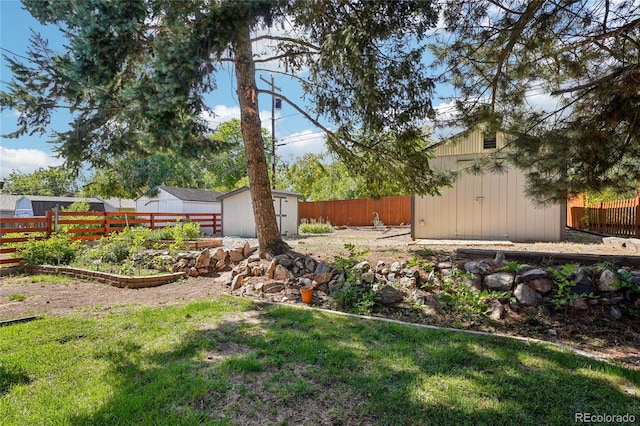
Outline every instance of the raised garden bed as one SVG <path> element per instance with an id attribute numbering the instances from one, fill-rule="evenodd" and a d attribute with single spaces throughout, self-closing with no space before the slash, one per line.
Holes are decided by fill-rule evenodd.
<path id="1" fill-rule="evenodd" d="M 99 282 L 109 284 L 116 287 L 123 288 L 142 288 L 155 287 L 182 279 L 187 277 L 187 273 L 181 272 L 163 274 L 147 276 L 126 276 L 98 271 L 94 271 L 78 268 L 66 266 L 40 265 L 29 265 L 25 267 L 28 272 L 34 274 L 48 273 L 53 274 L 62 274 L 80 278 L 95 280 Z"/>

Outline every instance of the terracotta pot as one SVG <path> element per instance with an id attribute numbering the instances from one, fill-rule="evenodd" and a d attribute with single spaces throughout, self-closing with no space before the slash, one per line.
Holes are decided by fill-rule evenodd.
<path id="1" fill-rule="evenodd" d="M 301 297 L 303 302 L 307 304 L 311 304 L 313 299 L 313 288 L 301 288 L 300 291 Z"/>

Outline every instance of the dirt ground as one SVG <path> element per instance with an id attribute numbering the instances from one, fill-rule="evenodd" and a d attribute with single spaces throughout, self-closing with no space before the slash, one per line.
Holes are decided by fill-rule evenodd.
<path id="1" fill-rule="evenodd" d="M 103 315 L 109 312 L 127 310 L 135 306 L 165 306 L 206 299 L 214 299 L 224 294 L 231 294 L 226 284 L 230 271 L 215 277 L 197 277 L 153 288 L 135 289 L 122 289 L 99 283 L 60 277 L 15 276 L 0 279 L 0 321 L 38 315 L 64 316 L 74 313 L 91 317 Z M 421 322 L 532 337 L 574 346 L 606 358 L 617 360 L 632 368 L 640 369 L 640 321 L 636 318 L 624 318 L 618 321 L 607 319 L 597 308 L 566 318 L 546 317 L 528 312 L 510 312 L 501 323 L 460 322 L 444 316 L 421 315 L 409 307 L 399 307 L 394 310 L 380 309 L 373 315 L 388 316 L 414 322 Z M 455 249 L 463 247 L 471 247 L 494 250 L 554 252 L 563 253 L 630 255 L 626 250 L 604 245 L 599 237 L 582 233 L 569 232 L 567 242 L 526 244 L 461 246 L 436 244 L 418 245 L 410 237 L 408 228 L 349 228 L 337 230 L 330 234 L 300 236 L 286 239 L 293 250 L 332 264 L 335 255 L 346 255 L 345 243 L 352 243 L 360 250 L 369 250 L 365 257 L 374 265 L 380 259 L 388 263 L 411 259 L 429 250 L 435 260 L 458 260 Z M 238 245 L 238 240 L 225 240 L 226 245 Z M 256 240 L 249 240 L 250 244 L 257 245 Z M 301 303 L 298 299 L 287 303 Z"/>

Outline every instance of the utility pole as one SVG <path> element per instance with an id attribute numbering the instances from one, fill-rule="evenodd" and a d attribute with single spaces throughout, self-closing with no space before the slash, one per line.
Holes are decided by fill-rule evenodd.
<path id="1" fill-rule="evenodd" d="M 261 76 L 260 75 L 260 79 L 270 85 L 272 94 L 271 99 L 271 151 L 272 159 L 271 157 L 272 173 L 272 189 L 277 189 L 275 188 L 276 178 L 276 159 L 275 150 L 276 146 L 275 127 L 275 115 L 276 103 L 275 90 L 281 91 L 282 89 L 274 85 L 274 78 L 272 74 L 270 77 L 270 82 Z"/>

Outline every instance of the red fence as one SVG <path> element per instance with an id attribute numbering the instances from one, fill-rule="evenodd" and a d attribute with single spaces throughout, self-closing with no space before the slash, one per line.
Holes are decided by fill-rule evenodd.
<path id="1" fill-rule="evenodd" d="M 384 197 L 378 200 L 370 199 L 361 199 L 326 201 L 310 202 L 299 202 L 299 218 L 308 220 L 315 219 L 327 220 L 332 224 L 338 226 L 373 226 L 376 219 L 386 225 L 394 225 L 409 224 L 411 220 L 411 196 L 393 196 L 391 197 Z"/>
<path id="2" fill-rule="evenodd" d="M 201 229 L 211 229 L 214 234 L 221 232 L 221 215 L 217 213 L 152 213 L 130 212 L 61 212 L 56 216 L 52 211 L 48 211 L 47 216 L 26 218 L 1 218 L 0 222 L 0 265 L 15 264 L 19 263 L 22 259 L 9 256 L 17 250 L 10 247 L 1 247 L 5 244 L 27 241 L 31 238 L 41 239 L 47 237 L 57 230 L 63 230 L 68 233 L 72 234 L 71 239 L 86 241 L 99 239 L 121 230 L 128 226 L 142 226 L 154 229 L 163 228 L 171 224 L 181 222 L 196 222 L 200 224 Z"/>
<path id="3" fill-rule="evenodd" d="M 601 233 L 627 237 L 640 237 L 640 197 L 635 198 L 597 203 L 585 206 L 581 198 L 572 202 L 568 203 L 568 212 L 567 219 L 568 225 L 580 229 L 588 230 Z"/>

